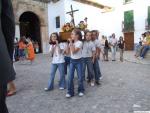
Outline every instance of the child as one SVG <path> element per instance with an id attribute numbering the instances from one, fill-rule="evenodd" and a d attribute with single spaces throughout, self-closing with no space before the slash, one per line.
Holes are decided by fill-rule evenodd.
<path id="1" fill-rule="evenodd" d="M 26 40 L 25 37 L 21 37 L 20 41 L 19 42 L 19 60 L 23 61 L 24 59 L 25 61 L 25 50 L 26 46 L 25 41 Z"/>
<path id="2" fill-rule="evenodd" d="M 120 61 L 123 62 L 123 55 L 125 43 L 122 36 L 120 36 L 118 43 L 119 48 L 120 52 Z"/>
<path id="3" fill-rule="evenodd" d="M 93 66 L 96 50 L 94 43 L 91 41 L 91 33 L 90 31 L 86 31 L 85 34 L 85 40 L 83 44 L 82 55 L 83 59 L 82 57 L 83 63 L 83 68 L 82 66 L 83 70 L 82 68 L 83 75 L 82 73 L 83 77 L 84 80 L 85 78 L 85 71 L 87 65 L 88 75 L 88 83 L 90 83 L 92 87 L 93 85 L 94 87 L 94 75 Z"/>
<path id="4" fill-rule="evenodd" d="M 82 73 L 82 60 L 81 56 L 82 52 L 82 42 L 79 40 L 82 39 L 82 35 L 80 30 L 78 29 L 74 29 L 71 34 L 71 39 L 68 41 L 70 42 L 69 46 L 71 55 L 70 64 L 70 70 L 68 78 L 68 91 L 66 95 L 67 98 L 69 98 L 73 96 L 74 96 L 74 83 L 73 78 L 74 80 L 74 74 L 76 68 L 78 79 L 78 92 L 79 96 L 83 96 L 84 94 L 83 78 Z"/>
<path id="5" fill-rule="evenodd" d="M 112 37 L 110 41 L 110 44 L 112 56 L 112 61 L 116 61 L 116 50 L 117 44 L 117 40 L 114 33 L 113 32 Z"/>
<path id="6" fill-rule="evenodd" d="M 31 40 L 29 38 L 27 41 L 27 47 L 28 55 L 27 59 L 31 61 L 31 65 L 32 63 L 35 58 L 35 54 L 33 45 Z"/>
<path id="7" fill-rule="evenodd" d="M 107 38 L 108 37 L 105 37 L 105 41 L 104 52 L 104 57 L 105 61 L 109 61 L 108 58 L 109 45 Z"/>
<path id="8" fill-rule="evenodd" d="M 106 36 L 102 35 L 102 39 L 100 41 L 101 46 L 101 50 L 103 57 L 103 61 L 105 61 L 105 55 L 104 51 L 105 43 L 105 37 Z"/>
<path id="9" fill-rule="evenodd" d="M 63 52 L 64 54 L 64 48 L 62 44 L 63 43 L 59 43 L 59 38 L 57 33 L 52 33 L 50 37 L 50 51 L 52 54 L 52 59 L 51 70 L 50 77 L 49 81 L 48 86 L 49 87 L 45 88 L 45 91 L 49 91 L 53 89 L 54 87 L 54 80 L 57 69 L 58 68 L 60 76 L 59 87 L 60 91 L 61 90 L 65 89 L 65 81 L 64 66 L 64 61 L 65 63 L 64 58 Z"/>

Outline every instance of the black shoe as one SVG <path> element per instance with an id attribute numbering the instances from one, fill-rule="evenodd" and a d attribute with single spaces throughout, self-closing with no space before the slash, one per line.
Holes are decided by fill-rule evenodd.
<path id="1" fill-rule="evenodd" d="M 92 81 L 88 79 L 87 82 L 88 83 L 90 83 Z"/>
<path id="2" fill-rule="evenodd" d="M 102 84 L 98 81 L 94 82 L 97 84 L 95 85 L 100 85 Z"/>

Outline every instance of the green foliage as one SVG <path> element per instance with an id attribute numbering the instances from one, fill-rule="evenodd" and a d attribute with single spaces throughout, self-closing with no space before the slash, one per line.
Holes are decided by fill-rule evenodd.
<path id="1" fill-rule="evenodd" d="M 127 32 L 131 31 L 134 31 L 134 17 L 133 10 L 129 11 L 124 12 L 124 31 L 126 32 L 129 31 Z"/>

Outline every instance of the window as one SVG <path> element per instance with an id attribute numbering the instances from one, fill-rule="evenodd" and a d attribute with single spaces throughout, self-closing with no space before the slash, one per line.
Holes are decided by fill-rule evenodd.
<path id="1" fill-rule="evenodd" d="M 56 19 L 56 28 L 60 28 L 60 16 L 57 16 Z"/>
<path id="2" fill-rule="evenodd" d="M 125 11 L 124 14 L 124 31 L 127 32 L 134 31 L 134 15 L 133 10 L 129 10 L 131 11 Z"/>

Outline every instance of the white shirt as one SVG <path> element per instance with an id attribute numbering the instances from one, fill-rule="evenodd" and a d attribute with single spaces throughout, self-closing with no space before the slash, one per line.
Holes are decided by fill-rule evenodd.
<path id="1" fill-rule="evenodd" d="M 80 59 L 82 56 L 81 57 L 82 53 L 82 47 L 83 45 L 81 41 L 77 41 L 72 44 L 76 47 L 74 48 L 80 48 L 80 50 L 78 52 L 74 53 L 73 54 L 71 50 L 71 58 L 74 59 Z"/>
<path id="2" fill-rule="evenodd" d="M 92 53 L 97 50 L 96 49 L 96 48 L 93 42 L 91 41 L 86 41 L 83 43 L 82 56 L 83 58 L 90 57 L 92 57 Z"/>
<path id="3" fill-rule="evenodd" d="M 110 43 L 112 46 L 116 46 L 117 42 L 117 39 L 115 38 L 111 38 Z"/>
<path id="4" fill-rule="evenodd" d="M 96 48 L 101 48 L 101 45 L 99 40 L 98 39 L 94 39 L 96 40 L 92 41 L 94 44 Z"/>
<path id="5" fill-rule="evenodd" d="M 50 51 L 52 51 L 52 48 L 55 47 L 52 60 L 52 64 L 64 63 L 65 62 L 63 52 L 59 53 L 59 48 L 62 50 L 64 50 L 64 46 L 61 42 L 59 45 L 59 46 L 54 45 L 50 45 Z"/>

